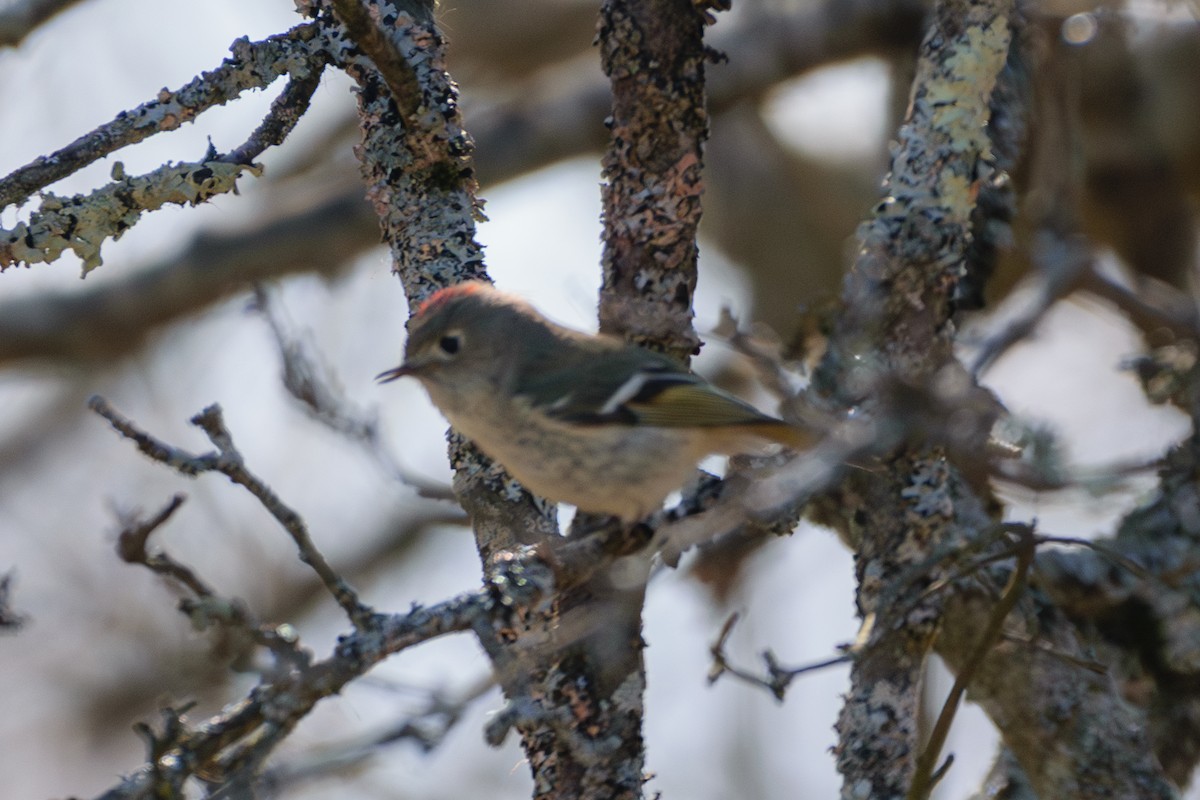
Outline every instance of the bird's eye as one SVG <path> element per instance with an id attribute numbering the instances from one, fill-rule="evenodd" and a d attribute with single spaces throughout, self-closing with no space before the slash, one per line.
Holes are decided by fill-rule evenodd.
<path id="1" fill-rule="evenodd" d="M 458 353 L 461 345 L 460 337 L 457 335 L 447 335 L 440 338 L 438 342 L 439 349 L 446 355 L 454 355 Z"/>

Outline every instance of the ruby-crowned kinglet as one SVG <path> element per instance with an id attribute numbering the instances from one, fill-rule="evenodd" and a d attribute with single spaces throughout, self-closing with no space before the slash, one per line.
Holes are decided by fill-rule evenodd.
<path id="1" fill-rule="evenodd" d="M 808 432 L 760 412 L 748 404 L 716 388 L 671 359 L 611 337 L 577 332 L 549 321 L 528 304 L 483 282 L 466 282 L 436 292 L 412 316 L 403 364 L 376 377 L 382 383 L 408 375 L 417 378 L 453 427 L 499 463 L 531 491 L 554 501 L 570 503 L 585 512 L 611 514 L 632 522 L 658 509 L 667 495 L 688 481 L 697 463 L 706 455 L 748 452 L 771 440 L 797 449 L 812 442 Z"/>

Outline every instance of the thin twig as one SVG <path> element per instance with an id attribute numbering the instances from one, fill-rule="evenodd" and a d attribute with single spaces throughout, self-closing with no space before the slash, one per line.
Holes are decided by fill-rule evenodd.
<path id="1" fill-rule="evenodd" d="M 739 618 L 739 614 L 734 613 L 725 622 L 717 639 L 710 647 L 710 653 L 713 659 L 708 676 L 709 684 L 715 683 L 722 675 L 728 674 L 751 685 L 768 689 L 776 699 L 782 701 L 791 682 L 797 677 L 801 675 L 852 661 L 856 656 L 854 651 L 849 648 L 841 655 L 793 668 L 781 667 L 772 651 L 766 650 L 762 655 L 767 668 L 767 677 L 763 677 L 743 668 L 736 667 L 730 663 L 725 652 L 725 646 L 734 626 Z"/>
<path id="2" fill-rule="evenodd" d="M 983 633 L 956 676 L 952 687 L 930 734 L 928 742 L 916 762 L 915 773 L 907 795 L 907 800 L 925 800 L 948 768 L 951 760 L 935 772 L 935 765 L 947 738 L 952 722 L 970 681 L 1001 635 L 1005 621 L 1024 592 L 1029 571 L 1036 552 L 1037 540 L 1030 529 L 1024 528 L 1017 543 L 1016 566 L 1001 597 L 992 610 Z"/>
<path id="3" fill-rule="evenodd" d="M 309 343 L 286 330 L 275 300 L 265 286 L 257 283 L 254 288 L 257 309 L 261 312 L 274 337 L 283 367 L 283 384 L 289 395 L 299 402 L 311 418 L 365 448 L 387 474 L 404 484 L 415 489 L 420 496 L 440 500 L 455 500 L 451 486 L 430 481 L 408 470 L 401 464 L 383 440 L 377 415 L 358 407 L 347 398 L 333 369 Z"/>
<path id="4" fill-rule="evenodd" d="M 1093 550 L 1129 572 L 1143 581 L 1157 581 L 1163 579 L 1144 568 L 1105 543 L 1076 537 L 1044 535 L 1036 537 L 1036 543 L 1065 544 L 1081 547 Z"/>
<path id="5" fill-rule="evenodd" d="M 356 627 L 361 628 L 372 615 L 374 610 L 359 601 L 356 593 L 329 565 L 313 543 L 302 518 L 276 495 L 273 490 L 248 470 L 225 425 L 219 405 L 213 404 L 190 420 L 203 430 L 220 452 L 196 456 L 165 444 L 141 430 L 117 412 L 102 397 L 94 396 L 89 401 L 89 408 L 107 420 L 119 433 L 135 442 L 142 452 L 188 476 L 194 476 L 201 472 L 216 470 L 250 491 L 291 536 L 299 551 L 301 560 L 314 570 Z"/>
<path id="6" fill-rule="evenodd" d="M 282 665 L 304 669 L 311 661 L 311 653 L 301 647 L 290 626 L 276 626 L 265 624 L 258 620 L 240 600 L 222 598 L 190 568 L 160 548 L 152 552 L 147 547 L 149 537 L 175 513 L 187 497 L 178 492 L 161 510 L 148 520 L 141 520 L 135 515 L 129 515 L 118 537 L 117 553 L 125 563 L 139 564 L 164 577 L 179 584 L 194 596 L 180 601 L 179 609 L 196 625 L 202 628 L 214 622 L 271 651 Z"/>
<path id="7" fill-rule="evenodd" d="M 88 408 L 107 420 L 118 433 L 134 442 L 142 453 L 153 460 L 158 461 L 189 477 L 217 469 L 218 454 L 214 453 L 195 455 L 185 450 L 168 445 L 140 430 L 133 423 L 116 412 L 103 397 L 95 395 L 88 399 Z"/>
<path id="8" fill-rule="evenodd" d="M 497 684 L 491 675 L 475 682 L 457 698 L 448 699 L 439 691 L 432 692 L 423 708 L 404 717 L 384 730 L 348 741 L 325 746 L 289 763 L 270 768 L 256 779 L 255 787 L 263 797 L 277 796 L 302 783 L 344 774 L 360 767 L 366 762 L 383 754 L 386 748 L 407 741 L 413 741 L 423 752 L 430 752 L 441 744 L 472 704 Z M 210 800 L 217 800 L 227 796 L 224 786 L 211 795 Z"/>
<path id="9" fill-rule="evenodd" d="M 1083 279 L 1092 269 L 1093 257 L 1081 241 L 1066 239 L 1045 246 L 1040 258 L 1035 259 L 1038 263 L 1032 296 L 1000 330 L 987 338 L 971 361 L 970 369 L 973 375 L 979 376 L 1015 345 L 1029 337 L 1035 330 L 1050 308 L 1079 288 Z"/>
<path id="10" fill-rule="evenodd" d="M 1130 287 L 1120 284 L 1093 267 L 1084 278 L 1083 289 L 1117 305 L 1131 322 L 1144 332 L 1150 334 L 1162 328 L 1167 328 L 1179 338 L 1200 338 L 1200 310 L 1191 296 L 1167 284 L 1146 276 L 1134 276 L 1136 286 Z"/>
<path id="11" fill-rule="evenodd" d="M 1005 641 L 1010 641 L 1036 650 L 1051 657 L 1075 667 L 1082 669 L 1097 675 L 1104 676 L 1109 674 L 1110 666 L 1095 660 L 1080 658 L 1054 648 L 1044 642 L 1032 638 L 1018 636 L 1006 633 L 1002 636 Z"/>
<path id="12" fill-rule="evenodd" d="M 1082 487 L 1093 491 L 1111 486 L 1115 488 L 1120 486 L 1120 481 L 1151 471 L 1159 470 L 1163 465 L 1163 456 L 1154 456 L 1146 458 L 1132 459 L 1093 468 L 1041 468 L 1038 464 L 1014 458 L 998 458 L 993 461 L 994 475 L 998 479 L 1035 492 L 1047 492 Z"/>
<path id="13" fill-rule="evenodd" d="M 374 612 L 359 600 L 356 593 L 331 567 L 311 540 L 305 523 L 299 514 L 282 502 L 272 489 L 246 469 L 241 455 L 234 446 L 231 434 L 225 425 L 220 405 L 212 404 L 190 420 L 205 432 L 222 453 L 217 468 L 233 481 L 249 490 L 288 532 L 299 549 L 301 561 L 312 567 L 357 628 Z"/>
<path id="14" fill-rule="evenodd" d="M 152 571 L 179 583 L 201 598 L 211 597 L 215 593 L 189 567 L 175 560 L 168 554 L 162 551 L 151 553 L 147 550 L 148 539 L 153 532 L 167 521 L 182 505 L 186 498 L 185 494 L 177 493 L 158 513 L 148 520 L 142 520 L 132 517 L 126 521 L 125 526 L 118 535 L 117 553 L 125 563 L 144 565 Z"/>

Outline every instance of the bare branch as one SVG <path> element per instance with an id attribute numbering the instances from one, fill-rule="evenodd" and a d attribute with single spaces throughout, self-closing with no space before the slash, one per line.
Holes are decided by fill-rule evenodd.
<path id="1" fill-rule="evenodd" d="M 1039 119 L 1031 169 L 1035 182 L 1029 195 L 1042 198 L 1030 211 L 1034 230 L 1030 259 L 1036 276 L 1033 297 L 1020 312 L 983 346 L 972 361 L 972 372 L 978 375 L 1010 347 L 1030 335 L 1047 310 L 1078 287 L 1081 279 L 1094 269 L 1091 243 L 1079 233 L 1080 215 L 1079 202 L 1083 179 L 1077 160 L 1071 156 L 1081 148 L 1076 79 L 1068 76 L 1064 61 L 1043 59 L 1038 66 L 1044 73 L 1033 111 Z"/>
<path id="2" fill-rule="evenodd" d="M 987 712 L 1022 766 L 1038 796 L 1061 796 L 1094 800 L 1122 796 L 1168 799 L 1178 797 L 1151 749 L 1144 715 L 1122 692 L 1110 661 L 1107 669 L 1094 672 L 1095 641 L 1085 637 L 1043 593 L 1055 587 L 1052 564 L 1061 560 L 1058 550 L 1041 553 L 1034 576 L 1039 591 L 1026 594 L 1020 614 L 1011 615 L 1004 642 L 994 648 L 978 666 L 970 683 L 971 698 Z M 937 649 L 953 671 L 959 673 L 979 642 L 981 625 L 990 618 L 996 606 L 991 591 L 961 589 L 948 595 Z M 1070 706 L 1074 711 L 1069 715 L 1030 714 L 1030 710 Z M 1023 642 L 1038 642 L 1032 648 Z"/>
<path id="3" fill-rule="evenodd" d="M 102 397 L 94 396 L 89 401 L 89 408 L 104 418 L 122 435 L 132 440 L 144 454 L 173 468 L 190 477 L 206 471 L 219 472 L 250 491 L 291 536 L 298 548 L 301 560 L 313 569 L 356 627 L 364 626 L 374 614 L 373 610 L 361 602 L 352 588 L 333 570 L 313 543 L 302 518 L 282 501 L 268 486 L 246 469 L 241 455 L 234 446 L 231 434 L 225 426 L 220 406 L 213 404 L 192 419 L 192 423 L 203 429 L 219 451 L 198 456 L 165 444 L 141 430 L 129 420 L 120 415 Z"/>
<path id="4" fill-rule="evenodd" d="M 693 327 L 692 297 L 695 289 L 697 255 L 696 234 L 701 214 L 703 143 L 708 134 L 704 63 L 710 56 L 703 43 L 704 16 L 699 6 L 632 0 L 609 0 L 602 7 L 599 37 L 603 69 L 611 81 L 612 111 L 608 121 L 610 141 L 603 159 L 604 250 L 602 258 L 603 278 L 599 314 L 601 330 L 662 349 L 684 360 L 699 350 L 699 339 Z"/>
<path id="5" fill-rule="evenodd" d="M 763 677 L 748 670 L 731 664 L 725 652 L 726 643 L 740 616 L 735 612 L 725 622 L 716 641 L 710 646 L 710 654 L 713 660 L 708 676 L 709 684 L 715 683 L 723 674 L 729 674 L 748 684 L 765 688 L 778 700 L 782 701 L 791 682 L 801 675 L 850 662 L 854 657 L 854 651 L 850 648 L 842 655 L 798 667 L 788 668 L 781 666 L 772 651 L 766 650 L 762 655 L 768 674 Z"/>
<path id="6" fill-rule="evenodd" d="M 992 89 L 1007 57 L 1014 5 L 1006 0 L 986 2 L 939 1 L 920 51 L 908 114 L 892 149 L 890 172 L 874 215 L 860 226 L 858 255 L 843 290 L 844 310 L 813 383 L 828 404 L 872 414 L 888 410 L 889 394 L 878 390 L 888 382 L 917 386 L 970 384 L 953 358 L 950 320 L 954 287 L 962 272 L 978 185 L 989 173 L 987 127 Z M 921 438 L 888 460 L 886 469 L 875 473 L 850 471 L 841 491 L 819 501 L 829 506 L 827 519 L 847 536 L 857 551 L 858 601 L 866 645 L 851 668 L 851 686 L 838 721 L 837 761 L 845 795 L 901 797 L 911 785 L 919 749 L 918 700 L 925 662 L 936 633 L 942 597 L 921 599 L 921 581 L 907 586 L 903 577 L 954 538 L 990 527 L 985 505 L 965 486 L 942 448 Z M 941 575 L 935 568 L 923 580 L 936 581 Z"/>
<path id="7" fill-rule="evenodd" d="M 343 67 L 360 83 L 359 112 L 364 139 L 358 151 L 368 195 L 394 259 L 393 270 L 401 279 L 412 308 L 438 288 L 471 278 L 484 278 L 481 247 L 475 239 L 475 222 L 482 216 L 472 160 L 473 142 L 461 125 L 457 91 L 445 68 L 444 42 L 422 2 L 415 11 L 402 1 L 398 6 L 386 0 L 361 0 L 368 16 L 389 19 L 388 35 L 407 59 L 421 91 L 423 114 L 396 125 L 396 107 L 374 63 L 346 53 Z M 332 9 L 329 0 L 317 4 Z"/>
<path id="8" fill-rule="evenodd" d="M 310 71 L 292 76 L 285 88 L 272 103 L 267 115 L 244 144 L 218 159 L 231 163 L 248 165 L 269 147 L 281 145 L 300 119 L 308 110 L 312 97 L 320 83 L 324 63 L 314 60 L 310 65 Z"/>
<path id="9" fill-rule="evenodd" d="M 1036 269 L 1030 298 L 1012 319 L 1007 321 L 1001 330 L 987 338 L 971 361 L 971 371 L 976 375 L 982 374 L 1002 355 L 1012 347 L 1032 334 L 1049 309 L 1081 286 L 1083 280 L 1093 270 L 1094 262 L 1086 243 L 1078 237 L 1062 240 L 1044 232 L 1033 256 Z"/>
<path id="10" fill-rule="evenodd" d="M 136 224 L 143 212 L 156 210 L 167 204 L 196 206 L 219 194 L 236 191 L 236 182 L 243 172 L 262 173 L 258 167 L 211 159 L 167 165 L 140 176 L 126 176 L 119 161 L 114 167 L 112 183 L 89 194 L 63 198 L 50 194 L 45 195 L 39 210 L 33 213 L 28 222 L 20 222 L 11 230 L 0 229 L 0 270 L 18 264 L 50 263 L 56 259 L 69 248 L 81 259 L 83 277 L 102 263 L 101 245 L 109 239 L 118 237 Z"/>
<path id="11" fill-rule="evenodd" d="M 102 263 L 100 252 L 104 240 L 119 237 L 136 223 L 143 212 L 155 210 L 166 204 L 197 205 L 220 193 L 236 191 L 236 180 L 245 170 L 259 176 L 262 169 L 251 161 L 268 147 L 282 142 L 305 112 L 320 80 L 322 63 L 314 58 L 307 73 L 291 79 L 285 89 L 273 103 L 266 118 L 241 147 L 221 157 L 210 151 L 202 163 L 166 165 L 144 176 L 126 177 L 120 162 L 113 169 L 114 183 L 93 192 L 68 198 L 45 195 L 40 210 L 10 231 L 0 231 L 0 262 L 0 270 L 17 263 L 29 264 L 56 260 L 68 247 L 83 260 L 83 276 Z"/>
<path id="12" fill-rule="evenodd" d="M 122 148 L 143 140 L 159 132 L 176 129 L 209 108 L 226 103 L 249 89 L 263 88 L 285 72 L 299 78 L 307 77 L 322 61 L 325 44 L 317 24 L 308 23 L 253 44 L 243 37 L 231 45 L 233 56 L 216 69 L 202 74 L 176 91 L 163 89 L 157 98 L 117 117 L 54 153 L 37 159 L 0 180 L 0 209 L 22 202 L 35 192 Z"/>
<path id="13" fill-rule="evenodd" d="M 577 541 L 566 541 L 552 553 L 544 549 L 528 549 L 497 559 L 485 587 L 428 607 L 417 607 L 405 614 L 368 616 L 361 627 L 341 637 L 331 657 L 308 666 L 294 665 L 290 671 L 262 682 L 250 694 L 199 725 L 191 725 L 181 714 L 170 711 L 165 732 L 153 738 L 150 762 L 102 795 L 100 800 L 125 800 L 157 797 L 167 790 L 178 793 L 189 778 L 196 775 L 219 786 L 231 781 L 244 781 L 318 701 L 332 696 L 388 656 L 442 635 L 473 630 L 485 644 L 511 636 L 511 626 L 558 592 L 584 581 L 617 558 L 626 537 L 600 533 Z"/>
<path id="14" fill-rule="evenodd" d="M 198 234 L 181 256 L 153 264 L 124 277 L 76 292 L 46 294 L 0 302 L 0 365 L 27 359 L 53 359 L 71 361 L 107 360 L 122 356 L 141 346 L 157 328 L 244 289 L 252 282 L 303 272 L 329 274 L 343 265 L 343 258 L 357 251 L 362 241 L 378 239 L 378 224 L 361 199 L 361 190 L 321 199 L 303 211 L 244 232 Z"/>
<path id="15" fill-rule="evenodd" d="M 432 692 L 424 706 L 414 713 L 406 715 L 386 729 L 345 742 L 326 746 L 317 751 L 270 768 L 254 781 L 265 797 L 278 796 L 300 784 L 323 779 L 329 779 L 357 770 L 365 763 L 386 753 L 388 748 L 405 741 L 412 741 L 423 751 L 431 751 L 440 745 L 461 719 L 467 709 L 496 684 L 491 676 L 477 681 L 458 697 L 448 698 L 440 691 Z"/>
<path id="16" fill-rule="evenodd" d="M 364 447 L 388 475 L 417 490 L 420 496 L 433 499 L 454 500 L 454 495 L 449 486 L 432 482 L 412 473 L 401 465 L 381 436 L 378 415 L 355 406 L 345 395 L 333 370 L 309 344 L 286 331 L 271 295 L 263 286 L 256 285 L 255 294 L 258 308 L 268 322 L 278 348 L 283 366 L 283 385 L 313 419 Z"/>
<path id="17" fill-rule="evenodd" d="M 105 399 L 97 395 L 88 399 L 88 407 L 108 421 L 118 433 L 134 442 L 141 452 L 153 460 L 163 463 L 181 473 L 190 477 L 217 468 L 218 455 L 214 453 L 195 455 L 187 451 L 166 444 L 137 428 L 132 422 L 120 415 L 110 407 Z"/>
<path id="18" fill-rule="evenodd" d="M 1122 285 L 1095 268 L 1094 262 L 1091 271 L 1083 277 L 1083 289 L 1113 303 L 1122 310 L 1132 323 L 1140 328 L 1153 345 L 1165 329 L 1180 339 L 1200 339 L 1200 310 L 1190 295 L 1150 276 L 1134 276 L 1134 286 Z"/>
<path id="19" fill-rule="evenodd" d="M 160 548 L 151 553 L 147 548 L 148 538 L 172 516 L 185 500 L 185 494 L 175 495 L 161 510 L 148 520 L 141 520 L 135 515 L 124 515 L 124 526 L 118 536 L 117 553 L 125 563 L 140 564 L 185 588 L 193 596 L 180 600 L 179 609 L 197 629 L 204 630 L 214 623 L 221 626 L 233 640 L 232 648 L 238 653 L 251 643 L 261 645 L 273 653 L 284 667 L 303 668 L 311 662 L 311 654 L 299 646 L 294 630 L 288 625 L 273 626 L 261 623 L 240 600 L 222 598 L 188 566 L 179 561 Z M 227 650 L 230 646 L 229 641 L 221 643 Z"/>
<path id="20" fill-rule="evenodd" d="M 203 429 L 220 452 L 217 469 L 233 481 L 249 490 L 288 532 L 296 544 L 302 561 L 310 566 L 321 578 L 326 587 L 356 626 L 360 627 L 375 612 L 359 600 L 356 592 L 333 570 L 312 541 L 302 518 L 292 509 L 283 503 L 273 490 L 246 469 L 241 455 L 234 446 L 231 434 L 225 426 L 221 409 L 215 403 L 204 410 L 191 421 Z"/>
<path id="21" fill-rule="evenodd" d="M 1006 620 L 1025 590 L 1027 576 L 1032 563 L 1037 542 L 1031 530 L 1023 530 L 1017 545 L 1017 562 L 1002 596 L 993 609 L 974 649 L 962 663 L 925 746 L 917 760 L 914 777 L 906 796 L 909 800 L 926 800 L 950 762 L 935 772 L 935 767 L 950 730 L 950 726 L 969 684 L 980 666 L 1000 637 Z"/>
<path id="22" fill-rule="evenodd" d="M 210 587 L 203 583 L 189 567 L 176 561 L 164 552 L 149 553 L 146 546 L 150 535 L 170 518 L 186 499 L 186 495 L 177 492 L 164 507 L 151 518 L 143 521 L 131 515 L 118 536 L 117 554 L 127 563 L 144 565 L 152 571 L 171 579 L 183 585 L 198 597 L 207 597 L 214 594 Z"/>
<path id="23" fill-rule="evenodd" d="M 360 676 L 389 655 L 437 637 L 485 625 L 494 613 L 507 614 L 508 603 L 521 604 L 528 598 L 535 602 L 540 592 L 550 590 L 546 580 L 539 580 L 534 591 L 529 579 L 465 594 L 427 608 L 417 608 L 404 615 L 371 617 L 366 628 L 342 636 L 332 657 L 303 669 L 295 670 L 259 684 L 246 698 L 225 708 L 220 714 L 194 726 L 180 715 L 172 715 L 173 722 L 153 746 L 150 762 L 101 795 L 99 800 L 148 800 L 167 791 L 179 792 L 190 777 L 200 775 L 219 784 L 235 777 L 239 771 L 260 762 L 316 703 L 335 694 L 348 682 Z"/>

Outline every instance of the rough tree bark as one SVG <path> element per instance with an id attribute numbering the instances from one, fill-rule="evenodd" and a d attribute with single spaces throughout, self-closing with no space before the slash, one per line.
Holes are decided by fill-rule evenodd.
<path id="1" fill-rule="evenodd" d="M 97 397 L 88 406 L 144 454 L 186 477 L 215 472 L 250 492 L 284 530 L 344 613 L 349 627 L 329 656 L 319 660 L 284 626 L 265 622 L 149 541 L 184 503 L 179 495 L 151 517 L 123 520 L 119 555 L 177 583 L 188 617 L 271 657 L 254 690 L 203 723 L 165 708 L 160 731 L 145 730 L 147 761 L 101 796 L 112 799 L 177 796 L 198 785 L 210 796 L 254 795 L 269 756 L 313 708 L 392 654 L 444 635 L 470 632 L 479 639 L 507 702 L 485 733 L 494 744 L 515 729 L 526 752 L 536 798 L 642 798 L 645 775 L 642 610 L 653 558 L 674 561 L 682 550 L 715 537 L 792 528 L 802 509 L 836 530 L 855 552 L 856 602 L 862 621 L 834 749 L 845 798 L 925 798 L 937 782 L 946 729 L 966 689 L 995 722 L 1004 742 L 987 790 L 1040 798 L 1176 797 L 1200 758 L 1200 655 L 1195 551 L 1200 533 L 1200 358 L 1200 325 L 1192 298 L 1117 285 L 1095 273 L 1074 205 L 1034 217 L 1047 243 L 1032 259 L 1059 290 L 1045 292 L 1022 327 L 996 337 L 970 371 L 955 353 L 959 309 L 979 302 L 1016 205 L 1006 173 L 1019 168 L 1032 104 L 1051 110 L 1069 94 L 1050 70 L 1039 98 L 1027 21 L 1012 0 L 941 0 L 933 5 L 879 205 L 858 230 L 857 249 L 812 387 L 787 405 L 800 417 L 823 420 L 829 434 L 814 450 L 701 484 L 677 509 L 628 528 L 586 519 L 561 536 L 553 507 L 529 494 L 456 434 L 448 435 L 456 498 L 470 517 L 482 568 L 482 587 L 427 607 L 389 615 L 367 606 L 313 545 L 305 521 L 251 470 L 216 404 L 193 418 L 215 449 L 196 454 L 159 439 Z M 73 249 L 88 270 L 101 266 L 101 246 L 165 203 L 197 204 L 260 172 L 253 159 L 291 134 L 326 68 L 341 69 L 354 79 L 361 141 L 355 150 L 370 206 L 411 309 L 440 287 L 487 276 L 475 226 L 481 215 L 471 137 L 465 127 L 431 0 L 298 0 L 309 21 L 260 42 L 237 41 L 227 62 L 0 179 L 0 207 L 19 205 L 63 176 L 285 75 L 289 81 L 260 127 L 238 149 L 131 177 L 116 169 L 111 184 L 83 197 L 44 196 L 27 219 L 0 233 L 0 267 L 51 261 Z M 1116 537 L 1090 546 L 1005 522 L 990 479 L 1052 480 L 997 456 L 992 426 L 1005 410 L 978 382 L 978 370 L 1026 332 L 1066 288 L 1082 283 L 1104 294 L 1163 342 L 1135 364 L 1150 396 L 1187 412 L 1195 429 L 1160 464 L 1158 493 L 1125 518 Z M 597 36 L 607 86 L 590 85 L 538 108 L 590 108 L 612 101 L 603 166 L 604 241 L 598 310 L 601 330 L 686 360 L 701 347 L 692 317 L 708 117 L 704 31 L 721 0 L 605 0 Z M 119 290 L 52 305 L 0 306 L 0 327 L 34 334 L 3 336 L 0 361 L 59 352 L 99 359 L 125 352 L 150 326 L 225 293 L 226 271 L 195 277 L 196 295 L 167 288 L 154 273 L 129 285 L 168 298 L 135 324 Z M 863 40 L 822 31 L 803 53 L 780 58 L 768 72 L 732 71 L 712 89 L 728 105 L 833 52 L 856 53 Z M 957 675 L 957 684 L 927 736 L 918 718 L 923 676 L 935 651 Z M 756 681 L 781 697 L 797 674 L 768 659 L 768 677 L 756 679 L 727 661 L 714 645 L 719 671 Z M 43 331 L 78 315 L 123 332 L 113 343 Z M 914 23 L 912 3 L 854 3 L 850 19 Z M 1042 170 L 1033 183 L 1060 200 L 1080 188 L 1074 173 Z M 595 132 L 576 124 L 550 150 L 557 155 L 596 145 Z M 1064 122 L 1036 141 L 1069 152 L 1082 134 Z M 764 51 L 798 32 L 749 25 Z M 12 619 L 9 581 L 0 578 L 0 625 Z M 485 118 L 480 128 L 498 140 L 514 120 Z M 70 3 L 22 3 L 30 20 Z M 23 22 L 9 38 L 18 42 L 35 22 Z M 1077 549 L 1036 550 L 1052 540 Z"/>

